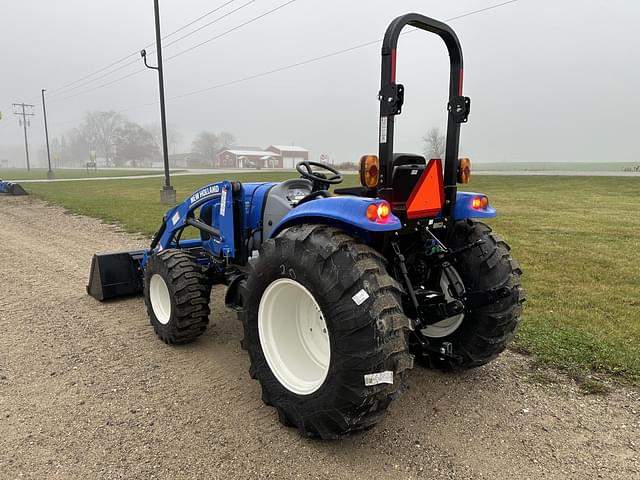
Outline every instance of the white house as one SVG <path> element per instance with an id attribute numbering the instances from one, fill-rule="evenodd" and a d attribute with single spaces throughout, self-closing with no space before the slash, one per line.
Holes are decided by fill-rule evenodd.
<path id="1" fill-rule="evenodd" d="M 275 153 L 281 160 L 279 167 L 287 169 L 293 169 L 298 162 L 309 159 L 309 151 L 303 147 L 292 145 L 271 145 L 265 150 Z"/>

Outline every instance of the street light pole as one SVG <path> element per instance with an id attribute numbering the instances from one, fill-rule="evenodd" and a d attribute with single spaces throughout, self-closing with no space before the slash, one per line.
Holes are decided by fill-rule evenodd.
<path id="1" fill-rule="evenodd" d="M 51 166 L 51 162 L 49 142 L 48 132 L 47 119 L 45 101 L 45 89 L 41 89 L 42 101 L 43 111 L 44 123 L 45 133 L 47 152 L 48 166 L 47 179 L 53 179 L 54 175 Z"/>
<path id="2" fill-rule="evenodd" d="M 141 54 L 147 67 L 158 71 L 158 76 L 160 103 L 161 119 L 162 140 L 165 180 L 165 184 L 160 193 L 161 202 L 167 204 L 175 204 L 176 200 L 176 193 L 170 182 L 167 135 L 165 103 L 163 70 L 160 23 L 159 6 L 159 0 L 154 0 L 155 31 L 156 37 L 157 67 L 148 66 L 146 59 L 146 51 L 142 49 Z"/>

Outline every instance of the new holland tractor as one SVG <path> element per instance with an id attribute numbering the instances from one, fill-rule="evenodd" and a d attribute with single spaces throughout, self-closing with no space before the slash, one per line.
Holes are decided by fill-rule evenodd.
<path id="1" fill-rule="evenodd" d="M 24 195 L 29 195 L 20 184 L 8 181 L 4 181 L 0 179 L 0 194 L 5 194 L 17 196 Z"/>
<path id="2" fill-rule="evenodd" d="M 300 162 L 296 168 L 300 176 L 279 183 L 223 181 L 204 186 L 167 212 L 148 250 L 94 255 L 88 292 L 99 300 L 143 292 L 150 321 L 158 336 L 169 345 L 193 341 L 205 332 L 210 316 L 211 285 L 226 284 L 226 306 L 236 310 L 245 332 L 241 344 L 250 353 L 250 376 L 261 383 L 263 402 L 276 408 L 281 423 L 298 428 L 303 435 L 333 438 L 374 425 L 383 415 L 396 393 L 402 389 L 405 373 L 415 359 L 426 366 L 445 369 L 466 369 L 488 363 L 504 350 L 519 323 L 524 295 L 520 283 L 521 271 L 510 255 L 510 247 L 479 220 L 497 215 L 485 194 L 459 191 L 456 184 L 469 182 L 469 159 L 458 159 L 459 130 L 469 114 L 470 100 L 462 94 L 463 60 L 458 38 L 448 25 L 412 12 L 395 19 L 387 29 L 382 46 L 378 156 L 366 155 L 360 161 L 360 187 L 335 189 L 344 177 L 331 166 L 311 161 Z M 394 152 L 394 117 L 402 112 L 404 86 L 396 82 L 396 43 L 406 24 L 438 35 L 444 40 L 451 61 L 445 160 Z M 182 233 L 188 226 L 199 230 L 199 239 L 182 239 Z"/>

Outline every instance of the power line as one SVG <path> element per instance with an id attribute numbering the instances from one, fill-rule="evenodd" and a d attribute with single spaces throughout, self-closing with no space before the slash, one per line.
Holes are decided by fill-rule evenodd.
<path id="1" fill-rule="evenodd" d="M 268 11 L 234 27 L 228 30 L 197 44 L 190 47 L 173 55 L 166 60 L 169 60 L 175 58 L 217 39 L 254 22 L 275 12 L 297 1 L 298 0 L 290 0 Z"/>
<path id="2" fill-rule="evenodd" d="M 167 34 L 162 37 L 163 40 L 168 38 L 203 19 L 212 14 L 220 10 L 228 5 L 232 3 L 237 0 L 230 0 L 209 11 L 200 16 L 175 30 Z M 154 42 L 144 47 L 146 48 L 154 45 Z"/>
<path id="3" fill-rule="evenodd" d="M 90 78 L 99 73 L 101 73 L 119 64 L 133 56 L 139 56 L 139 50 L 138 50 L 119 59 L 112 63 L 63 86 L 50 90 L 50 97 L 70 92 L 70 91 L 109 75 L 110 73 L 101 76 L 89 81 L 76 86 L 63 93 L 61 90 L 64 90 L 71 86 Z M 229 0 L 213 9 L 208 11 L 191 21 L 183 25 L 177 29 L 163 36 L 163 40 L 168 38 L 183 30 L 232 3 L 237 0 Z M 115 72 L 138 61 L 137 59 L 124 65 L 112 71 L 111 73 Z M 205 27 L 201 27 L 180 38 L 184 38 L 200 30 Z M 142 48 L 148 48 L 154 46 L 155 42 L 151 42 Z M 176 42 L 178 40 L 173 40 L 171 44 Z M 208 24 L 215 23 L 216 20 Z M 226 15 L 221 18 L 229 15 Z"/>
<path id="4" fill-rule="evenodd" d="M 137 58 L 140 55 L 139 50 L 136 54 L 136 58 L 124 64 L 95 78 L 91 79 L 79 84 L 68 90 L 63 92 L 59 92 L 50 96 L 55 101 L 59 100 L 61 95 L 66 95 L 77 89 L 90 84 L 96 81 L 109 76 L 116 72 L 134 64 L 139 64 L 139 58 Z M 127 75 L 120 78 L 123 79 L 128 77 L 132 75 Z M 62 99 L 70 98 L 76 95 L 72 95 L 69 97 L 65 97 Z M 137 73 L 140 71 L 144 71 L 144 69 L 134 72 Z"/>
<path id="5" fill-rule="evenodd" d="M 365 42 L 342 49 L 287 65 L 234 80 L 217 84 L 170 97 L 167 98 L 167 101 L 174 100 L 225 87 L 262 77 L 299 67 L 370 46 L 381 43 L 382 39 L 378 39 Z M 521 0 L 509 0 L 444 19 L 445 22 L 449 22 L 502 7 L 519 1 Z M 119 78 L 100 86 L 65 98 L 70 98 L 104 87 L 140 72 L 137 71 L 125 76 Z M 158 101 L 137 105 L 119 110 L 121 112 L 148 106 L 156 105 Z M 412 33 L 420 29 L 408 29 L 400 34 L 404 35 Z M 296 0 L 292 0 L 287 3 L 292 3 Z M 280 8 L 287 4 L 282 4 Z"/>
<path id="6" fill-rule="evenodd" d="M 344 49 L 316 57 L 291 64 L 274 69 L 226 82 L 207 87 L 168 98 L 168 100 L 172 100 L 185 97 L 228 86 L 261 77 L 287 70 L 315 62 L 365 47 L 380 43 L 380 39 L 374 40 L 360 44 Z M 410 33 L 411 31 L 403 32 L 403 34 Z"/>
<path id="7" fill-rule="evenodd" d="M 184 54 L 212 41 L 220 38 L 228 34 L 254 22 L 291 4 L 298 0 L 290 0 L 272 9 L 238 25 L 204 41 L 167 58 L 165 62 Z M 117 78 L 108 82 L 62 98 L 56 97 L 53 101 L 70 99 L 83 94 L 89 93 L 95 90 L 100 89 L 145 71 L 143 67 L 142 69 L 138 70 Z M 138 61 L 136 60 L 127 63 L 110 73 L 112 73 Z M 249 5 L 257 0 L 251 0 L 234 11 Z M 87 83 L 91 83 L 98 79 L 108 75 L 108 74 L 97 78 Z"/>
<path id="8" fill-rule="evenodd" d="M 108 86 L 135 75 L 145 71 L 146 69 L 142 68 L 112 80 L 100 85 L 92 87 L 86 90 L 62 97 L 56 97 L 51 101 L 53 102 L 66 100 L 80 96 Z M 137 58 L 135 62 L 138 62 Z"/>
<path id="9" fill-rule="evenodd" d="M 102 68 L 84 76 L 65 85 L 51 90 L 53 95 L 53 92 L 57 92 L 88 78 L 89 78 L 98 73 L 100 73 L 128 59 L 134 55 L 138 55 L 140 52 L 135 52 L 129 54 L 110 64 Z"/>
<path id="10" fill-rule="evenodd" d="M 504 2 L 479 9 L 462 14 L 452 17 L 446 19 L 443 21 L 451 21 L 466 17 L 494 9 L 510 4 L 518 2 L 520 0 L 509 0 Z"/>
<path id="11" fill-rule="evenodd" d="M 380 43 L 383 40 L 380 38 L 375 40 L 365 42 L 339 50 L 270 70 L 247 76 L 237 79 L 177 95 L 167 98 L 168 101 L 174 100 L 221 88 L 277 73 L 326 59 Z M 520 0 L 508 0 L 508 1 L 472 11 L 459 15 L 445 19 L 444 22 L 449 22 L 517 2 Z M 150 102 L 119 110 L 121 112 L 137 108 L 155 105 L 159 102 Z M 414 28 L 406 30 L 400 34 L 403 35 L 410 34 L 421 29 Z"/>
<path id="12" fill-rule="evenodd" d="M 382 38 L 362 43 L 343 49 L 277 68 L 237 79 L 196 90 L 168 98 L 168 100 L 172 100 L 181 98 L 228 86 L 291 69 L 343 54 L 382 42 Z M 509 0 L 502 3 L 490 6 L 445 19 L 444 22 L 449 22 L 497 8 L 520 1 L 518 0 Z M 421 29 L 413 28 L 415 29 L 409 29 L 401 33 L 401 35 L 410 34 Z"/>
<path id="13" fill-rule="evenodd" d="M 221 20 L 242 9 L 257 1 L 258 0 L 251 0 L 233 10 L 213 20 L 182 36 L 166 44 L 167 45 L 163 44 L 163 47 L 167 47 L 172 45 L 188 37 L 209 26 Z"/>

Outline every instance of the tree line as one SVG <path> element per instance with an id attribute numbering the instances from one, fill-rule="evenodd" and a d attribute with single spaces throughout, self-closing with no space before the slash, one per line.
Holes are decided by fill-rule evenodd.
<path id="1" fill-rule="evenodd" d="M 51 150 L 55 167 L 81 167 L 100 158 L 105 165 L 116 167 L 149 167 L 154 163 L 162 162 L 162 142 L 160 125 L 156 123 L 142 126 L 115 111 L 95 111 L 86 113 L 82 123 L 64 134 L 52 139 Z M 221 151 L 227 149 L 236 143 L 236 137 L 228 132 L 215 133 L 208 131 L 203 131 L 196 135 L 191 144 L 191 163 L 205 167 L 214 165 L 215 156 Z M 445 146 L 445 137 L 438 128 L 432 128 L 423 136 L 424 152 L 427 158 L 443 158 Z M 168 125 L 168 145 L 170 153 L 175 153 L 175 146 L 182 142 L 182 135 L 174 126 Z"/>
<path id="2" fill-rule="evenodd" d="M 59 167 L 76 167 L 85 165 L 99 159 L 108 166 L 119 167 L 147 167 L 162 160 L 162 145 L 161 126 L 156 123 L 143 126 L 114 111 L 93 111 L 85 114 L 81 124 L 65 133 L 51 140 L 51 150 L 55 165 Z M 217 153 L 233 145 L 236 140 L 234 135 L 227 132 L 215 133 L 203 130 L 194 139 L 191 145 L 191 151 L 203 166 L 212 166 Z M 175 153 L 176 145 L 182 142 L 182 136 L 176 128 L 169 124 L 167 131 L 169 153 Z"/>

